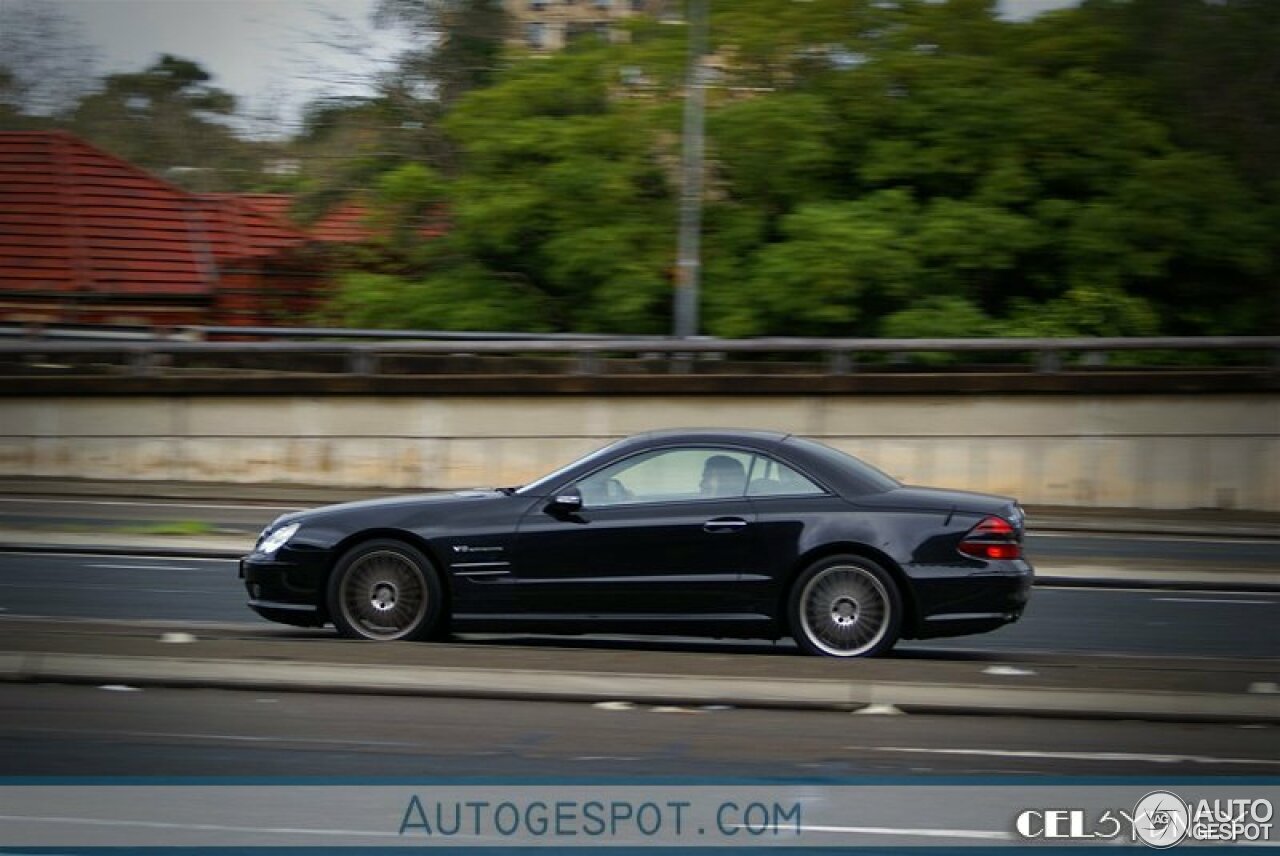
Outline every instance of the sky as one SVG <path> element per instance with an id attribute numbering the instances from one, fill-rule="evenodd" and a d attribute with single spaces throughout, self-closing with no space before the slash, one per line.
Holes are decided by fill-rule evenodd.
<path id="1" fill-rule="evenodd" d="M 235 94 L 244 109 L 263 118 L 266 133 L 272 123 L 296 121 L 300 106 L 317 96 L 368 93 L 368 81 L 408 43 L 398 31 L 374 28 L 370 18 L 377 0 L 33 0 L 42 5 L 54 7 L 79 27 L 79 40 L 93 48 L 99 74 L 142 70 L 166 52 L 196 61 L 215 77 L 211 83 Z M 32 0 L 0 0 L 0 5 L 20 6 Z"/>
<path id="2" fill-rule="evenodd" d="M 33 0 L 54 7 L 80 26 L 82 41 L 95 48 L 99 74 L 141 70 L 165 52 L 195 60 L 214 76 L 214 84 L 235 94 L 248 113 L 262 117 L 261 132 L 286 132 L 304 103 L 320 95 L 364 94 L 369 79 L 407 44 L 400 32 L 375 28 L 369 19 L 377 0 Z M 1021 19 L 1077 0 L 1002 0 L 1004 15 Z M 0 0 L 0 6 L 22 4 L 32 0 Z"/>

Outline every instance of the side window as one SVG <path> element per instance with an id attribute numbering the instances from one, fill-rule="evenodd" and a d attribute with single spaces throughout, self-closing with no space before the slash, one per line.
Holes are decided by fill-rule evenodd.
<path id="1" fill-rule="evenodd" d="M 579 482 L 577 487 L 587 508 L 637 503 L 687 501 L 704 499 L 742 497 L 746 491 L 753 454 L 738 451 L 712 448 L 684 448 L 657 451 L 626 459 L 589 476 Z"/>
<path id="2" fill-rule="evenodd" d="M 824 490 L 806 477 L 793 469 L 771 458 L 756 455 L 751 473 L 751 478 L 746 495 L 754 497 L 811 495 L 824 494 Z"/>

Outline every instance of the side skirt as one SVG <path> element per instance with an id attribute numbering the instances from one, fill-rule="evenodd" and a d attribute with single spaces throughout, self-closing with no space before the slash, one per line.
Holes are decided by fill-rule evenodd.
<path id="1" fill-rule="evenodd" d="M 582 614 L 564 613 L 491 614 L 459 613 L 452 616 L 451 627 L 458 632 L 516 633 L 533 632 L 568 635 L 595 635 L 617 633 L 633 635 L 684 636 L 753 639 L 776 639 L 783 635 L 777 624 L 768 616 L 761 614 Z"/>

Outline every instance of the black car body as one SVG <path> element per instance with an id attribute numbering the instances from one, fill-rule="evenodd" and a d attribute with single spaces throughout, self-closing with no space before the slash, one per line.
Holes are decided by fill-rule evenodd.
<path id="1" fill-rule="evenodd" d="M 924 638 L 986 632 L 1016 620 L 1024 610 L 1034 573 L 1020 552 L 1025 518 L 1016 500 L 984 494 L 904 486 L 867 464 L 811 440 L 769 431 L 658 431 L 621 440 L 525 487 L 410 496 L 330 506 L 283 516 L 270 525 L 240 566 L 253 609 L 267 619 L 297 625 L 335 624 L 344 635 L 374 639 L 420 638 L 455 631 L 585 633 L 615 632 L 750 638 L 793 637 L 812 653 L 854 657 L 882 653 L 899 638 Z"/>

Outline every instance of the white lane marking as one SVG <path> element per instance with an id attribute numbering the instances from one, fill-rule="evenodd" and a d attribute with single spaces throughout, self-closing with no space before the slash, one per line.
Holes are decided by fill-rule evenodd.
<path id="1" fill-rule="evenodd" d="M 571 761 L 584 762 L 614 761 L 621 762 L 634 762 L 642 760 L 638 757 L 624 756 L 600 755 L 587 755 L 585 756 L 574 756 Z"/>
<path id="2" fill-rule="evenodd" d="M 994 665 L 981 670 L 985 674 L 999 676 L 1032 676 L 1038 674 L 1034 670 L 1005 665 Z"/>
<path id="3" fill-rule="evenodd" d="M 89 735 L 111 738 L 127 738 L 187 741 L 228 742 L 236 743 L 316 745 L 357 748 L 363 746 L 373 746 L 387 748 L 422 748 L 431 744 L 419 742 L 376 740 L 351 740 L 347 739 L 244 735 L 208 733 L 192 733 L 132 730 L 46 728 L 36 726 L 24 727 L 3 730 L 6 735 L 37 734 Z"/>
<path id="4" fill-rule="evenodd" d="M 143 588 L 134 590 L 146 593 L 169 594 L 222 594 L 223 592 L 219 590 L 202 590 L 184 589 L 180 590 L 170 589 Z"/>
<path id="5" fill-rule="evenodd" d="M 926 829 L 883 827 L 841 826 L 817 826 L 803 825 L 800 831 L 811 832 L 918 837 L 993 840 L 1010 840 L 1013 834 L 1003 831 L 950 829 Z M 736 828 L 748 828 L 743 825 Z"/>
<path id="6" fill-rule="evenodd" d="M 111 564 L 91 563 L 87 566 L 94 568 L 107 569 L 138 570 L 156 570 L 179 571 L 196 571 L 201 569 L 192 567 L 172 565 L 146 565 L 124 564 Z"/>
<path id="7" fill-rule="evenodd" d="M 1235 599 L 1219 598 L 1172 597 L 1157 597 L 1152 600 L 1162 602 L 1195 603 L 1220 604 L 1239 604 L 1272 605 L 1280 604 L 1280 601 L 1266 600 Z"/>
<path id="8" fill-rule="evenodd" d="M 623 700 L 621 701 L 609 701 L 599 702 L 592 705 L 594 709 L 613 711 L 627 711 L 636 710 L 636 705 L 632 702 Z"/>
<path id="9" fill-rule="evenodd" d="M 852 712 L 855 715 L 873 715 L 906 716 L 904 712 L 892 704 L 874 703 L 867 705 Z"/>
<path id="10" fill-rule="evenodd" d="M 221 590 L 183 589 L 182 590 L 145 588 L 124 588 L 118 585 L 84 584 L 78 583 L 65 588 L 69 590 L 82 591 L 108 591 L 119 592 L 138 591 L 152 593 L 175 594 L 226 594 Z M 1 582 L 0 588 L 33 590 L 50 588 L 48 583 L 21 583 Z M 94 621 L 95 619 L 81 617 L 81 620 Z"/>
<path id="11" fill-rule="evenodd" d="M 28 505 L 37 504 L 87 505 L 138 507 L 154 507 L 260 511 L 276 511 L 289 512 L 305 510 L 310 506 L 286 506 L 206 503 L 198 502 L 171 502 L 127 500 L 48 499 L 32 497 L 0 497 L 0 502 L 19 503 Z"/>
<path id="12" fill-rule="evenodd" d="M 902 753 L 1011 758 L 1025 758 L 1055 760 L 1121 761 L 1163 764 L 1184 763 L 1244 765 L 1280 765 L 1280 759 L 1227 758 L 1198 755 L 1130 753 L 1124 752 L 1085 752 L 1030 750 L 1014 750 L 877 746 L 846 746 L 847 749 Z"/>
<path id="13" fill-rule="evenodd" d="M 182 823 L 136 820 L 51 816 L 0 815 L 0 821 L 11 822 L 50 823 L 159 829 L 225 832 L 241 832 L 286 835 L 400 837 L 399 833 L 384 830 L 376 831 L 306 828 L 238 826 L 231 825 L 196 823 Z"/>
<path id="14" fill-rule="evenodd" d="M 110 627 L 166 629 L 176 626 L 209 630 L 222 630 L 232 632 L 242 632 L 246 630 L 255 630 L 264 631 L 271 635 L 285 635 L 292 636 L 295 631 L 276 624 L 269 623 L 264 620 L 257 620 L 238 622 L 185 620 L 88 618 L 81 616 L 67 616 L 21 613 L 11 613 L 2 617 L 6 620 L 25 621 L 38 621 L 43 623 L 100 625 Z"/>
<path id="15" fill-rule="evenodd" d="M 71 550 L 54 552 L 48 551 L 41 551 L 0 549 L 0 555 L 10 555 L 31 556 L 45 558 L 105 558 L 138 559 L 156 561 L 173 560 L 174 556 L 158 556 L 142 552 L 135 554 L 124 554 L 93 552 L 91 547 L 80 551 Z M 182 556 L 181 560 L 185 562 L 200 562 L 235 563 L 239 559 L 228 557 L 216 557 Z"/>

